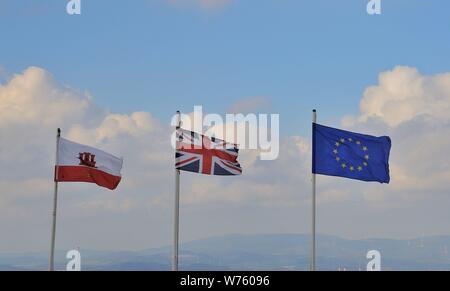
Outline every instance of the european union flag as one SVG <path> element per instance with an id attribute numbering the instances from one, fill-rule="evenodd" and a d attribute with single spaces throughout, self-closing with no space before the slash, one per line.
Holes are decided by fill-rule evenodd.
<path id="1" fill-rule="evenodd" d="M 327 175 L 343 177 L 365 181 L 377 181 L 381 183 L 389 183 L 390 179 L 389 170 L 389 157 L 391 146 L 391 140 L 388 136 L 378 137 L 350 132 L 313 123 L 313 164 L 312 169 L 313 173 Z"/>

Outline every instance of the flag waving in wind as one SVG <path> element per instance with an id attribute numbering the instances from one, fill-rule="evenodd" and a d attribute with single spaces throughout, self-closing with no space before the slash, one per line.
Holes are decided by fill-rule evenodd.
<path id="1" fill-rule="evenodd" d="M 391 146 L 391 140 L 388 136 L 377 137 L 351 132 L 324 126 L 313 122 L 313 166 L 312 170 L 314 174 L 319 174 L 343 177 L 365 181 L 376 181 L 382 183 L 390 183 L 389 166 L 389 157 Z"/>
<path id="2" fill-rule="evenodd" d="M 237 160 L 239 151 L 237 145 L 228 143 L 222 140 L 212 137 L 211 138 L 194 132 L 181 129 L 177 129 L 176 154 L 176 168 L 180 170 L 205 174 L 210 175 L 228 176 L 233 175 L 242 175 L 242 170 L 240 165 Z"/>
<path id="3" fill-rule="evenodd" d="M 57 164 L 55 168 L 55 182 L 83 182 L 94 183 L 100 186 L 112 190 L 116 189 L 121 180 L 121 171 L 123 160 L 103 151 L 87 146 L 72 142 L 63 138 L 59 138 L 58 145 Z"/>

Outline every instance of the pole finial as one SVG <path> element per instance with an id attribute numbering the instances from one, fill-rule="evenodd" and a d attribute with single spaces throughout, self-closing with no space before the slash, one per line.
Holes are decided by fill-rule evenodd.
<path id="1" fill-rule="evenodd" d="M 178 109 L 176 112 L 177 116 L 177 123 L 176 128 L 177 130 L 180 129 L 182 124 L 181 119 L 181 113 Z"/>

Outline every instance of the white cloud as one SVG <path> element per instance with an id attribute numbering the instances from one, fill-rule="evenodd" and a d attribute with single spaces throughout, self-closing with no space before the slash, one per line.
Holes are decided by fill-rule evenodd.
<path id="1" fill-rule="evenodd" d="M 55 153 L 56 129 L 61 126 L 63 136 L 76 141 L 104 149 L 114 154 L 126 156 L 123 172 L 124 178 L 117 192 L 110 192 L 91 185 L 67 184 L 60 185 L 61 192 L 60 199 L 65 216 L 74 219 L 80 215 L 94 216 L 128 212 L 136 208 L 146 211 L 147 198 L 168 194 L 171 190 L 164 189 L 170 179 L 173 151 L 165 145 L 170 133 L 170 127 L 162 125 L 147 112 L 136 112 L 129 114 L 114 114 L 95 105 L 89 93 L 82 93 L 56 82 L 50 73 L 41 68 L 31 67 L 20 74 L 15 75 L 6 83 L 0 86 L 0 190 L 0 229 L 15 221 L 19 227 L 27 228 L 26 218 L 42 222 L 49 221 L 49 217 L 53 188 L 53 170 Z M 6 248 L 7 240 L 4 244 L 0 243 L 0 250 Z"/>
<path id="2" fill-rule="evenodd" d="M 380 135 L 391 135 L 393 145 L 390 160 L 392 181 L 385 191 L 395 193 L 407 200 L 416 199 L 418 195 L 424 198 L 433 193 L 446 193 L 450 187 L 450 156 L 445 153 L 450 146 L 450 73 L 427 76 L 421 74 L 414 68 L 399 66 L 390 71 L 384 72 L 380 74 L 378 85 L 369 87 L 364 93 L 361 103 L 361 113 L 357 116 L 348 116 L 342 119 L 343 128 Z"/>
<path id="3" fill-rule="evenodd" d="M 161 127 L 158 121 L 151 117 L 150 113 L 144 112 L 135 112 L 130 115 L 114 114 L 108 114 L 97 127 L 91 128 L 87 128 L 79 124 L 74 125 L 70 130 L 68 134 L 68 137 L 83 143 L 89 143 L 96 142 L 94 143 L 99 144 L 116 139 L 122 135 L 129 135 L 134 138 L 139 138 Z"/>
<path id="4" fill-rule="evenodd" d="M 64 136 L 79 142 L 99 147 L 124 158 L 123 181 L 116 192 L 111 192 L 87 184 L 61 184 L 60 203 L 61 227 L 58 231 L 58 247 L 73 247 L 73 237 L 80 237 L 77 243 L 90 248 L 107 248 L 140 248 L 170 243 L 173 195 L 173 150 L 170 146 L 171 126 L 162 123 L 147 112 L 136 112 L 129 114 L 112 113 L 96 105 L 89 93 L 81 92 L 60 84 L 44 69 L 32 67 L 14 76 L 0 87 L 0 232 L 5 233 L 13 223 L 17 229 L 0 242 L 0 250 L 47 249 L 49 225 L 52 196 L 52 182 L 56 127 L 62 127 Z M 416 213 L 427 213 L 430 224 L 437 214 L 444 222 L 419 230 L 425 233 L 449 228 L 445 221 L 450 201 L 446 194 L 450 188 L 450 155 L 446 154 L 450 144 L 450 74 L 423 76 L 415 68 L 399 67 L 380 74 L 380 83 L 365 90 L 361 104 L 361 113 L 356 116 L 348 116 L 342 119 L 342 128 L 375 135 L 391 135 L 393 142 L 391 157 L 391 185 L 366 183 L 331 177 L 318 177 L 318 194 L 319 228 L 321 232 L 351 236 L 365 236 L 365 224 L 377 226 L 380 232 L 372 231 L 371 236 L 404 236 L 417 234 L 417 227 L 402 225 L 402 233 L 386 219 L 408 219 L 417 225 L 425 224 Z M 281 139 L 279 159 L 272 161 L 260 161 L 258 151 L 241 151 L 239 159 L 244 168 L 244 176 L 222 178 L 182 173 L 182 191 L 183 239 L 189 239 L 230 232 L 278 231 L 305 232 L 309 230 L 311 149 L 310 138 L 292 136 Z M 141 229 L 145 225 L 145 232 L 136 230 L 131 241 L 118 241 L 113 238 L 130 233 L 131 226 Z M 371 215 L 391 213 L 375 220 Z M 97 237 L 98 230 L 105 230 L 105 236 Z M 30 232 L 34 234 L 33 241 L 29 239 Z M 359 222 L 353 225 L 356 216 Z"/>
<path id="5" fill-rule="evenodd" d="M 380 74 L 378 85 L 367 88 L 364 93 L 361 103 L 361 114 L 358 119 L 360 121 L 366 121 L 370 118 L 380 118 L 390 126 L 395 127 L 404 122 L 410 121 L 415 118 L 421 115 L 429 115 L 441 121 L 446 121 L 450 120 L 450 73 L 428 76 L 421 75 L 417 69 L 403 66 L 399 66 L 391 70 Z"/>
<path id="6" fill-rule="evenodd" d="M 90 94 L 81 94 L 69 88 L 65 88 L 55 83 L 51 75 L 46 71 L 40 68 L 34 67 L 30 67 L 21 74 L 15 76 L 5 85 L 0 88 L 0 121 L 3 127 L 9 124 L 22 125 L 28 126 L 39 122 L 42 126 L 47 127 L 68 124 L 75 122 L 86 120 L 92 121 L 93 113 L 99 110 L 93 106 Z M 83 118 L 87 116 L 91 118 Z"/>

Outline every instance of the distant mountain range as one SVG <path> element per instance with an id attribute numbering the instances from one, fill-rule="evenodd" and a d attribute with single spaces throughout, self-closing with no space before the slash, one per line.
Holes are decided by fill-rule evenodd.
<path id="1" fill-rule="evenodd" d="M 310 236 L 300 234 L 268 234 L 266 235 L 229 235 L 198 240 L 183 244 L 180 248 L 180 269 L 189 271 L 200 270 L 307 270 L 309 262 L 309 250 Z M 369 250 L 378 250 L 382 254 L 382 270 L 450 270 L 450 257 L 448 253 L 450 246 L 450 236 L 436 236 L 407 240 L 378 239 L 356 240 L 350 240 L 328 235 L 318 235 L 317 240 L 317 266 L 319 270 L 365 270 L 368 261 L 365 256 Z M 171 266 L 171 246 L 140 251 L 129 251 L 117 252 L 81 250 L 83 270 L 107 270 L 118 271 L 147 270 L 151 271 L 170 270 Z M 24 253 L 22 254 L 0 254 L 0 271 L 47 270 L 48 253 Z M 65 252 L 57 252 L 57 269 L 64 270 L 66 262 L 65 257 Z"/>

